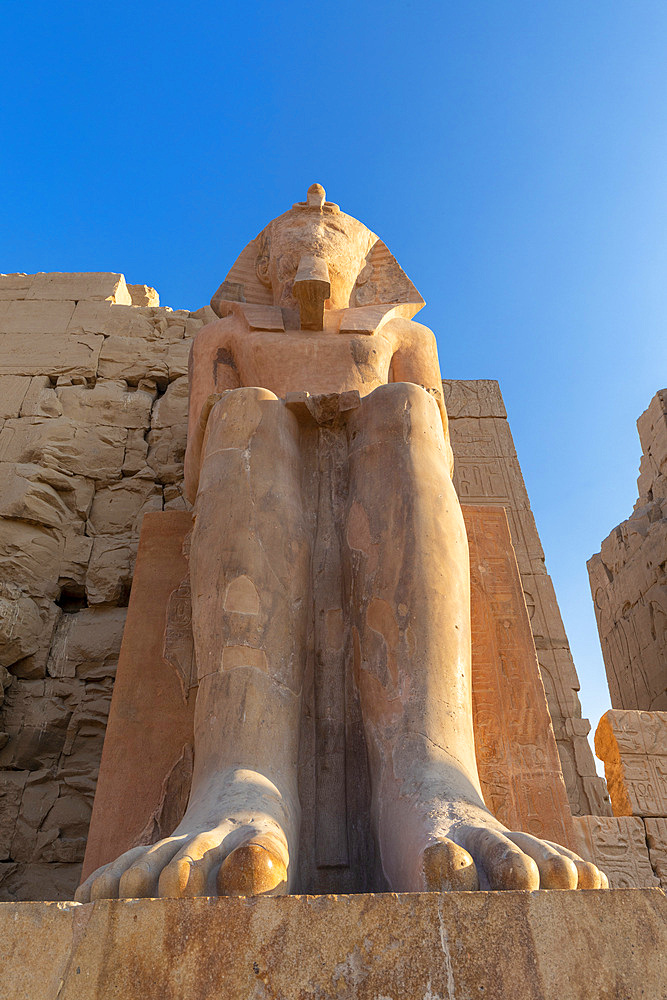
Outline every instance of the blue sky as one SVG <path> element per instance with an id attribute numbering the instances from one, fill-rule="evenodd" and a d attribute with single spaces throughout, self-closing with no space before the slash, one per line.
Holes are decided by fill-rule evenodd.
<path id="1" fill-rule="evenodd" d="M 344 209 L 383 237 L 428 302 L 419 318 L 436 331 L 444 377 L 499 379 L 517 448 L 581 681 L 584 712 L 595 725 L 609 701 L 584 564 L 610 530 L 633 510 L 640 448 L 634 422 L 666 378 L 667 258 L 667 6 L 663 0 L 551 2 L 329 3 L 117 2 L 113 4 L 5 0 L 1 8 L 0 271 L 113 270 L 158 289 L 163 304 L 194 309 L 207 302 L 244 244 L 318 180 Z"/>

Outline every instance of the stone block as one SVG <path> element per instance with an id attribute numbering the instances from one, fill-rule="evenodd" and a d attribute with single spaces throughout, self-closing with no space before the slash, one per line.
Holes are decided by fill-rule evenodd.
<path id="1" fill-rule="evenodd" d="M 92 551 L 93 539 L 86 535 L 78 535 L 68 534 L 66 538 L 59 573 L 59 582 L 60 586 L 84 585 Z"/>
<path id="2" fill-rule="evenodd" d="M 507 420 L 499 417 L 473 417 L 469 416 L 450 420 L 450 435 L 457 459 L 468 458 L 506 458 L 516 460 L 516 451 Z"/>
<path id="3" fill-rule="evenodd" d="M 77 680 L 31 680 L 15 681 L 7 691 L 5 726 L 10 739 L 0 752 L 0 768 L 24 769 L 51 775 L 51 770 L 57 763 L 65 745 L 69 724 L 76 706 L 84 695 L 84 683 Z"/>
<path id="4" fill-rule="evenodd" d="M 183 467 L 187 438 L 187 423 L 152 430 L 148 433 L 147 439 L 149 447 L 147 461 L 155 476 L 163 483 L 180 483 L 183 478 Z"/>
<path id="5" fill-rule="evenodd" d="M 64 417 L 51 419 L 25 418 L 17 420 L 7 420 L 0 434 L 0 462 L 36 463 L 57 471 L 88 477 L 93 480 L 109 482 L 119 478 L 124 458 L 124 449 L 127 432 L 123 427 L 78 424 Z"/>
<path id="6" fill-rule="evenodd" d="M 53 677 L 78 677 L 87 680 L 115 676 L 116 669 L 127 612 L 127 608 L 94 608 L 88 607 L 74 614 L 63 615 L 56 630 L 48 662 L 48 673 Z"/>
<path id="7" fill-rule="evenodd" d="M 0 774 L 0 861 L 5 861 L 10 858 L 10 850 L 15 830 L 24 789 L 29 773 L 28 771 L 18 771 L 2 770 Z"/>
<path id="8" fill-rule="evenodd" d="M 520 468 L 517 460 L 495 457 L 459 457 L 454 446 L 454 470 L 453 481 L 461 502 L 474 504 L 487 503 L 508 505 L 516 509 L 529 509 L 529 501 Z"/>
<path id="9" fill-rule="evenodd" d="M 83 423 L 101 426 L 114 426 L 128 428 L 147 428 L 149 424 L 155 393 L 144 388 L 128 388 L 124 382 L 98 381 L 94 387 L 74 385 L 55 389 L 64 415 L 77 423 Z"/>
<path id="10" fill-rule="evenodd" d="M 31 340 L 34 335 L 64 335 L 74 311 L 74 303 L 66 301 L 24 301 L 18 300 L 7 303 L 7 307 L 0 312 L 0 334 L 20 334 L 25 336 L 27 340 Z"/>
<path id="11" fill-rule="evenodd" d="M 12 274 L 0 274 L 0 302 L 11 300 L 24 299 L 33 281 L 34 275 L 30 274 L 16 273 Z"/>
<path id="12" fill-rule="evenodd" d="M 667 925 L 663 890 L 634 891 L 378 894 L 260 898 L 102 900 L 83 906 L 71 903 L 4 903 L 0 908 L 0 934 L 8 958 L 0 969 L 0 992 L 6 1000 L 174 1000 L 186 997 L 190 1000 L 273 1000 L 473 1000 L 660 1000 L 667 980 Z"/>
<path id="13" fill-rule="evenodd" d="M 62 335 L 34 333 L 30 335 L 5 333 L 0 335 L 0 375 L 48 375 L 57 376 L 64 375 L 94 378 L 97 373 L 99 355 L 104 337 L 90 334 Z"/>
<path id="14" fill-rule="evenodd" d="M 36 273 L 25 298 L 29 300 L 40 300 L 105 301 L 131 305 L 132 301 L 122 274 L 99 272 L 76 272 L 68 273 L 62 272 Z"/>
<path id="15" fill-rule="evenodd" d="M 610 710 L 601 719 L 595 735 L 595 747 L 597 756 L 604 762 L 606 780 L 615 816 L 667 817 L 667 712 L 650 712 Z"/>
<path id="16" fill-rule="evenodd" d="M 217 321 L 219 317 L 208 304 L 195 311 L 190 313 L 190 317 L 191 319 L 200 321 L 200 325 L 207 325 Z"/>
<path id="17" fill-rule="evenodd" d="M 43 679 L 46 674 L 46 667 L 54 631 L 62 613 L 61 609 L 53 602 L 43 599 L 39 601 L 42 625 L 36 650 L 25 658 L 17 661 L 12 666 L 11 673 L 17 678 L 29 680 Z"/>
<path id="18" fill-rule="evenodd" d="M 654 396 L 646 411 L 640 416 L 637 422 L 637 427 L 643 452 L 652 458 L 659 473 L 667 476 L 667 390 L 663 389 Z"/>
<path id="19" fill-rule="evenodd" d="M 169 384 L 165 392 L 156 402 L 151 415 L 150 425 L 152 429 L 160 429 L 176 425 L 187 425 L 188 413 L 188 380 L 186 376 L 182 376 Z"/>
<path id="20" fill-rule="evenodd" d="M 164 342 L 158 341 L 150 341 L 122 336 L 110 336 L 105 339 L 100 355 L 99 373 L 102 378 L 123 379 L 135 385 L 145 378 L 152 378 L 159 384 L 166 385 L 169 380 L 169 370 Z"/>
<path id="21" fill-rule="evenodd" d="M 15 520 L 0 518 L 0 578 L 6 582 L 15 584 L 26 590 L 29 595 L 54 599 L 59 593 L 58 581 L 64 544 L 62 535 L 44 527 Z"/>
<path id="22" fill-rule="evenodd" d="M 160 307 L 159 295 L 155 289 L 144 284 L 128 284 L 127 288 L 132 300 L 132 306 L 143 306 Z"/>
<path id="23" fill-rule="evenodd" d="M 18 417 L 26 394 L 30 385 L 30 377 L 18 375 L 0 375 L 0 418 L 3 419 L 7 418 Z"/>
<path id="24" fill-rule="evenodd" d="M 580 816 L 573 818 L 578 845 L 575 849 L 582 857 L 593 862 L 607 875 L 611 888 L 649 888 L 660 885 L 650 864 L 644 825 L 641 819 L 634 817 L 614 817 Z"/>
<path id="25" fill-rule="evenodd" d="M 112 485 L 98 490 L 95 495 L 89 517 L 88 530 L 91 535 L 124 535 L 138 536 L 143 516 L 146 512 L 162 510 L 162 488 L 144 472 L 131 478 L 127 477 Z"/>
<path id="26" fill-rule="evenodd" d="M 127 338 L 141 338 L 154 341 L 160 335 L 153 321 L 153 310 L 141 309 L 131 305 L 113 305 L 107 302 L 97 302 L 83 301 L 76 304 L 68 326 L 68 332 L 73 333 L 80 332 Z"/>
<path id="27" fill-rule="evenodd" d="M 476 380 L 466 381 L 445 379 L 442 384 L 447 412 L 450 419 L 454 419 L 466 417 L 493 417 L 506 418 L 507 415 L 498 382 L 494 380 Z"/>
<path id="28" fill-rule="evenodd" d="M 94 539 L 85 584 L 87 599 L 90 604 L 115 604 L 125 600 L 130 590 L 136 553 L 136 543 L 129 541 L 126 537 L 122 536 L 98 536 Z"/>
<path id="29" fill-rule="evenodd" d="M 5 901 L 26 900 L 66 900 L 71 898 L 80 880 L 81 862 L 71 864 L 20 864 L 16 863 L 0 864 L 0 899 Z"/>
<path id="30" fill-rule="evenodd" d="M 122 472 L 124 476 L 129 476 L 141 471 L 146 467 L 148 452 L 148 443 L 145 439 L 144 428 L 137 429 L 129 429 L 126 443 L 124 460 L 122 468 Z"/>
<path id="31" fill-rule="evenodd" d="M 51 380 L 46 376 L 35 376 L 31 378 L 30 385 L 21 407 L 20 416 L 24 417 L 28 416 L 55 417 L 62 415 L 62 410 L 55 392 L 51 385 Z"/>
<path id="32" fill-rule="evenodd" d="M 169 380 L 171 381 L 180 377 L 187 376 L 188 372 L 189 358 L 191 343 L 186 340 L 180 340 L 167 345 L 166 356 Z"/>
<path id="33" fill-rule="evenodd" d="M 42 619 L 38 605 L 30 598 L 22 594 L 17 586 L 0 582 L 0 666 L 9 667 L 17 661 L 33 653 L 38 649 L 42 626 Z"/>
<path id="34" fill-rule="evenodd" d="M 77 520 L 76 516 L 55 489 L 42 479 L 42 468 L 36 463 L 18 463 L 10 462 L 0 462 L 0 515 L 4 518 L 14 518 L 52 528 L 67 529 Z"/>
<path id="35" fill-rule="evenodd" d="M 56 830 L 42 827 L 43 822 L 58 797 L 58 785 L 53 779 L 52 770 L 32 771 L 27 777 L 23 792 L 20 808 L 10 849 L 11 859 L 20 862 L 30 862 L 39 860 L 44 844 L 50 842 L 57 835 Z"/>

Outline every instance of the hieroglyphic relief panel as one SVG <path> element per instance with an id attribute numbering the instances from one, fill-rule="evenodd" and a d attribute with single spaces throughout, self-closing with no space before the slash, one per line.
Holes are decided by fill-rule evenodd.
<path id="1" fill-rule="evenodd" d="M 455 460 L 454 482 L 463 505 L 502 505 L 506 510 L 537 653 L 571 808 L 574 815 L 590 813 L 609 815 L 611 811 L 603 782 L 596 773 L 593 755 L 587 740 L 590 724 L 582 717 L 578 695 L 579 683 L 551 580 L 546 571 L 543 552 L 518 461 L 498 383 L 492 380 L 444 380 L 443 385 Z"/>
<path id="2" fill-rule="evenodd" d="M 604 761 L 606 778 L 615 816 L 667 817 L 667 712 L 649 712 L 610 710 L 601 719 L 595 735 L 596 755 Z"/>
<path id="3" fill-rule="evenodd" d="M 473 712 L 477 760 L 485 800 L 496 816 L 511 829 L 522 829 L 537 836 L 567 844 L 574 843 L 569 805 L 524 599 L 504 508 L 485 506 L 463 506 L 469 543 L 471 572 L 473 675 Z"/>
<path id="4" fill-rule="evenodd" d="M 651 866 L 643 821 L 635 817 L 611 817 L 585 816 L 574 818 L 575 831 L 578 837 L 577 852 L 584 858 L 593 862 L 607 875 L 611 888 L 644 888 L 659 887 L 660 883 Z"/>

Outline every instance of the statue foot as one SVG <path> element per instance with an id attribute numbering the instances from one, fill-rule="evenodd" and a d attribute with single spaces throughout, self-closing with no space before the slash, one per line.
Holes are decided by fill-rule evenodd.
<path id="1" fill-rule="evenodd" d="M 175 835 L 152 845 L 133 848 L 111 863 L 95 871 L 75 892 L 75 901 L 85 903 L 100 899 L 130 898 L 183 897 L 217 895 L 273 895 L 287 892 L 287 850 L 279 837 L 248 831 L 246 840 L 239 843 L 239 836 L 234 836 L 235 847 L 230 851 L 225 842 L 229 844 L 230 824 L 226 823 L 217 827 L 190 835 Z"/>
<path id="2" fill-rule="evenodd" d="M 468 891 L 483 888 L 494 890 L 577 889 L 597 889 L 609 887 L 606 875 L 590 862 L 585 861 L 573 852 L 557 844 L 539 839 L 527 834 L 505 830 L 489 815 L 490 823 L 477 826 L 460 826 L 450 833 L 456 840 L 440 837 L 426 847 L 421 856 L 421 879 L 423 887 L 429 891 Z"/>
<path id="3" fill-rule="evenodd" d="M 173 835 L 152 845 L 135 847 L 91 874 L 75 893 L 75 900 L 82 903 L 102 899 L 277 894 L 289 892 L 289 841 L 298 824 L 298 805 L 258 772 L 235 769 L 216 776 L 216 782 L 203 782 L 193 791 L 188 809 Z"/>

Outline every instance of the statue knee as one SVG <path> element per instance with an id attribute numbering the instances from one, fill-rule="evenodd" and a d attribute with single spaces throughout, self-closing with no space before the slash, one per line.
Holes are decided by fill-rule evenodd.
<path id="1" fill-rule="evenodd" d="M 261 425 L 271 437 L 279 423 L 279 415 L 277 411 L 284 409 L 275 394 L 269 390 L 258 387 L 241 387 L 223 392 L 218 399 L 213 402 L 208 417 L 203 451 L 204 455 L 226 448 L 246 448 L 252 438 L 256 437 Z M 267 405 L 275 409 L 273 415 L 265 420 Z"/>
<path id="2" fill-rule="evenodd" d="M 363 400 L 367 409 L 366 419 L 382 437 L 404 440 L 404 430 L 408 424 L 412 431 L 418 430 L 442 432 L 442 423 L 436 400 L 421 386 L 407 382 L 394 382 L 379 387 Z"/>

